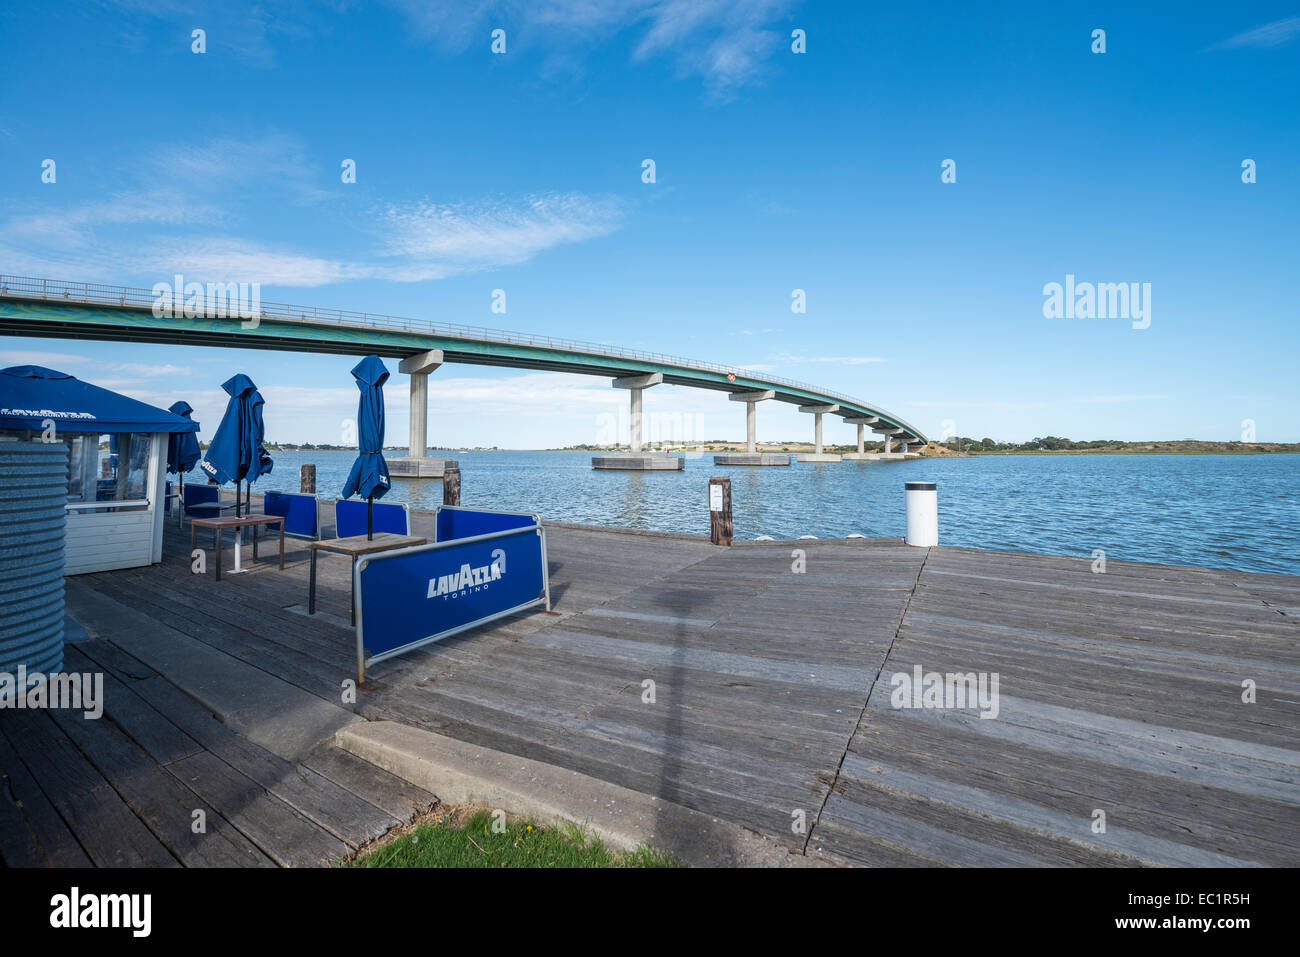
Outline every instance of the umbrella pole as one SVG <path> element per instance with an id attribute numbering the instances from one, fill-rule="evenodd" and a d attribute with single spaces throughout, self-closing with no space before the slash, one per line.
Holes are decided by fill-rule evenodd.
<path id="1" fill-rule="evenodd" d="M 367 536 L 368 540 L 373 540 L 373 492 L 368 497 L 368 531 Z"/>
<path id="2" fill-rule="evenodd" d="M 241 513 L 242 492 L 241 481 L 237 479 L 236 494 L 236 518 L 240 517 Z"/>

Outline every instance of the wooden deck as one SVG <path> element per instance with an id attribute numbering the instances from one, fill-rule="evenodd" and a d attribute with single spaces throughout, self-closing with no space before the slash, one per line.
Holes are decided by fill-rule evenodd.
<path id="1" fill-rule="evenodd" d="M 913 549 L 892 541 L 805 541 L 716 547 L 689 537 L 552 526 L 548 543 L 556 616 L 537 614 L 506 620 L 374 667 L 354 709 L 362 718 L 394 720 L 591 775 L 743 825 L 803 852 L 869 865 L 1291 865 L 1300 859 L 1300 578 L 1113 562 L 1099 575 L 1082 559 L 946 548 Z M 58 713 L 0 712 L 0 854 L 6 864 L 315 864 L 332 859 L 417 812 L 434 798 L 334 747 L 299 754 L 253 741 L 182 690 L 197 679 L 143 661 L 170 643 L 204 648 L 332 707 L 353 668 L 346 562 L 320 561 L 317 617 L 306 618 L 307 548 L 291 540 L 285 572 L 267 559 L 220 582 L 190 574 L 188 534 L 169 529 L 163 565 L 70 579 L 69 608 L 95 635 L 69 651 L 67 668 L 109 674 L 107 718 L 96 723 Z M 997 673 L 999 716 L 982 720 L 974 710 L 893 709 L 888 678 L 919 666 L 926 672 Z M 209 814 L 206 835 L 190 832 L 197 807 Z M 431 533 L 429 516 L 413 512 L 413 534 Z M 1241 701 L 1246 678 L 1258 685 L 1255 704 Z M 806 572 L 792 570 L 795 548 L 806 552 Z M 645 680 L 655 682 L 655 703 L 642 703 Z"/>

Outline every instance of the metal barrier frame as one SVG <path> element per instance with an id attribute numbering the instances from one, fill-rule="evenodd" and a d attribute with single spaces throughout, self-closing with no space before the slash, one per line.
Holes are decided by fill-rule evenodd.
<path id="1" fill-rule="evenodd" d="M 434 534 L 436 539 L 438 526 L 437 521 L 439 513 L 444 509 L 452 509 L 460 511 L 506 515 L 529 518 L 533 520 L 534 524 L 539 528 L 543 525 L 539 514 L 528 512 L 506 511 L 495 509 L 472 507 L 456 505 L 437 504 L 433 510 Z M 450 541 L 462 541 L 466 539 L 454 539 Z"/>
<path id="2" fill-rule="evenodd" d="M 354 569 L 352 585 L 356 603 L 355 643 L 357 676 L 358 685 L 363 683 L 366 666 L 442 640 L 468 630 L 536 606 L 544 604 L 546 612 L 551 610 L 548 562 L 545 529 L 539 524 L 470 537 L 381 552 L 360 557 Z M 540 539 L 543 592 L 539 597 L 518 605 L 428 636 L 394 649 L 370 656 L 364 654 L 364 618 L 363 595 L 360 585 L 361 573 L 370 563 L 409 554 L 521 535 L 534 532 Z M 527 514 L 523 513 L 497 513 L 502 514 Z M 484 508 L 475 511 L 491 511 Z"/>
<path id="3" fill-rule="evenodd" d="M 339 504 L 344 502 L 365 505 L 366 499 L 340 498 L 334 501 L 334 529 L 336 538 L 348 537 L 339 535 L 338 526 L 338 512 Z M 383 503 L 375 502 L 376 506 L 381 504 L 386 508 L 400 507 L 405 514 L 406 531 L 402 534 L 411 535 L 410 507 L 407 503 Z"/>

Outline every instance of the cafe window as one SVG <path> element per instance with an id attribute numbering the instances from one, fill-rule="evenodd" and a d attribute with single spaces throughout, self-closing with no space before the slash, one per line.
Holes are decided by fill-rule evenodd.
<path id="1" fill-rule="evenodd" d="M 147 486 L 151 441 L 149 433 L 117 433 L 113 434 L 79 434 L 66 438 L 70 449 L 68 499 L 70 504 L 88 505 L 92 503 L 141 502 L 148 498 Z"/>

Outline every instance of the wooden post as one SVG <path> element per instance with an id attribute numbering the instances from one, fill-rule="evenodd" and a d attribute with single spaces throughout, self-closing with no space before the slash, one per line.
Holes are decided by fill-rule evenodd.
<path id="1" fill-rule="evenodd" d="M 460 501 L 461 480 L 459 468 L 455 467 L 444 468 L 443 480 L 443 504 L 450 506 L 460 506 Z"/>
<path id="2" fill-rule="evenodd" d="M 303 494 L 315 494 L 316 488 L 316 466 L 313 464 L 305 464 L 300 467 L 300 489 Z"/>
<path id="3" fill-rule="evenodd" d="M 730 546 L 733 541 L 733 528 L 730 477 L 712 477 L 709 481 L 709 507 L 711 540 L 713 544 Z"/>

